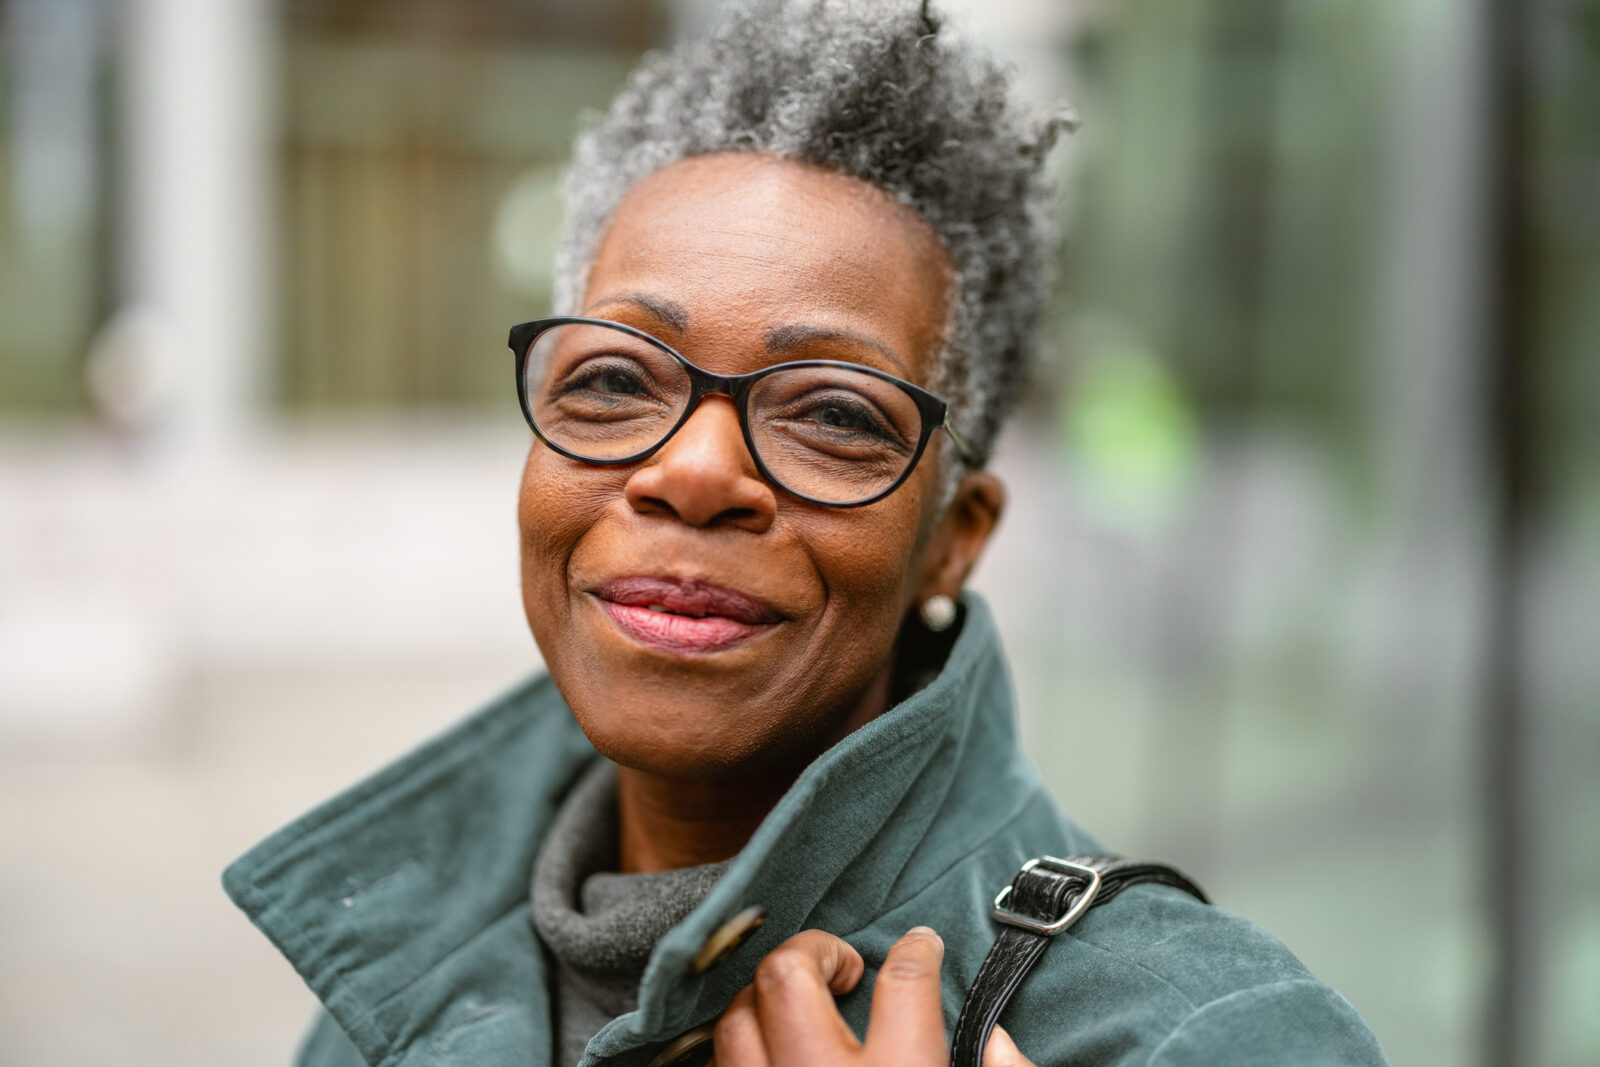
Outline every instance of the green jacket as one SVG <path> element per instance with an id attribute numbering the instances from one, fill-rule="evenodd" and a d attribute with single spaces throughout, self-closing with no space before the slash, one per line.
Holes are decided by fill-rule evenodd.
<path id="1" fill-rule="evenodd" d="M 551 1056 L 550 975 L 530 921 L 529 882 L 536 849 L 565 792 L 594 754 L 549 678 L 538 678 L 262 842 L 223 874 L 227 892 L 292 963 L 327 1008 L 301 1053 L 304 1067 L 547 1064 Z M 891 944 L 914 924 L 932 925 L 945 939 L 944 1010 L 949 1027 L 997 930 L 989 911 L 995 893 L 1028 857 L 1102 850 L 1098 842 L 1064 818 L 1017 747 L 1011 685 L 991 617 L 980 600 L 969 597 L 966 623 L 943 670 L 932 684 L 835 745 L 802 774 L 699 907 L 659 942 L 643 979 L 636 1011 L 613 1020 L 592 1040 L 582 1064 L 645 1065 L 667 1041 L 719 1015 L 769 949 L 803 928 L 822 928 L 850 941 L 868 963 L 865 980 L 838 1004 L 859 1035 L 865 1027 L 874 975 Z M 1091 912 L 1052 946 L 1001 1018 L 1023 1051 L 1039 1064 L 1257 1065 L 1385 1063 L 1379 1044 L 1347 1001 L 1312 976 L 1281 943 L 1243 919 L 1162 887 L 1140 886 Z M 702 976 L 692 975 L 689 962 L 719 924 L 756 902 L 769 908 L 768 921 L 751 939 Z"/>

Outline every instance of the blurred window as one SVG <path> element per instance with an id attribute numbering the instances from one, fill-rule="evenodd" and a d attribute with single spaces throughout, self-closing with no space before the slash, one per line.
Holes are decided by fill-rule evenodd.
<path id="1" fill-rule="evenodd" d="M 1067 56 L 1087 123 L 1071 147 L 1075 196 L 1055 333 L 1066 463 L 1099 530 L 1127 527 L 1156 544 L 1148 631 L 1109 643 L 1111 612 L 1090 614 L 1087 640 L 1107 643 L 1061 673 L 1059 705 L 1069 706 L 1093 679 L 1097 719 L 1035 725 L 1034 749 L 1048 778 L 1053 750 L 1143 745 L 1151 773 L 1143 804 L 1074 811 L 1103 834 L 1208 873 L 1213 894 L 1282 935 L 1369 1016 L 1396 1063 L 1474 1060 L 1485 1029 L 1507 1021 L 1483 993 L 1507 945 L 1531 962 L 1513 1001 L 1521 1019 L 1515 1063 L 1599 1063 L 1600 909 L 1593 756 L 1599 744 L 1592 632 L 1600 546 L 1600 0 L 1544 0 L 1516 8 L 1524 33 L 1480 36 L 1487 4 L 1226 0 L 1197 4 L 1125 0 L 1095 6 Z M 1304 887 L 1334 884 L 1326 845 L 1337 837 L 1379 870 L 1428 869 L 1426 878 L 1385 880 L 1385 907 L 1368 910 L 1361 940 L 1307 904 Z M 1483 892 L 1450 889 L 1480 881 L 1491 845 L 1491 805 L 1517 810 L 1508 825 L 1540 828 L 1522 879 L 1526 924 L 1487 911 Z M 1154 706 L 1145 731 L 1106 711 L 1110 661 L 1125 654 L 1130 707 Z M 1491 708 L 1520 724 L 1526 755 L 1492 751 Z M 1519 758 L 1525 793 L 1498 793 L 1485 764 Z M 1485 547 L 1488 515 L 1519 530 L 1515 559 Z M 1076 761 L 1059 793 L 1101 794 Z M 1490 308 L 1508 309 L 1510 340 L 1493 337 Z M 1422 967 L 1373 968 L 1371 947 Z M 1501 167 L 1524 183 L 1489 200 Z M 1489 239 L 1500 210 L 1511 220 L 1505 247 Z M 1051 661 L 1069 661 L 1073 650 L 1051 629 Z M 1502 688 L 1484 670 L 1495 660 L 1513 663 Z"/>
<path id="2" fill-rule="evenodd" d="M 99 0 L 0 0 L 0 412 L 60 413 L 81 405 L 81 363 L 107 302 L 108 164 L 112 132 L 112 50 L 106 47 L 109 11 Z"/>
<path id="3" fill-rule="evenodd" d="M 514 419 L 504 335 L 506 324 L 547 314 L 555 233 L 561 217 L 556 182 L 582 110 L 604 107 L 639 53 L 662 38 L 665 22 L 654 0 L 460 0 L 398 3 L 361 0 L 292 0 L 284 7 L 281 298 L 285 317 L 278 395 L 291 408 L 497 403 Z"/>

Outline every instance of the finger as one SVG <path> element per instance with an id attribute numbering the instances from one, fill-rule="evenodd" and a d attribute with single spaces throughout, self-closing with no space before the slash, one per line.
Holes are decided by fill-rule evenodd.
<path id="1" fill-rule="evenodd" d="M 1031 1060 L 1024 1056 L 1017 1047 L 1008 1033 L 997 1024 L 993 1029 L 983 1056 L 982 1067 L 1035 1067 Z"/>
<path id="2" fill-rule="evenodd" d="M 856 987 L 865 966 L 856 950 L 835 936 L 819 930 L 806 930 L 785 941 L 758 964 L 752 985 L 762 1042 L 772 1067 L 839 1063 L 861 1046 L 837 1010 L 833 997 Z"/>
<path id="3" fill-rule="evenodd" d="M 948 1059 L 940 992 L 940 973 L 945 946 L 937 934 L 926 926 L 912 929 L 890 949 L 876 977 L 867 1035 L 867 1050 L 893 1056 L 893 1063 L 912 1065 L 945 1065 Z"/>
<path id="4" fill-rule="evenodd" d="M 755 1005 L 755 994 L 753 986 L 746 986 L 733 999 L 715 1026 L 713 1034 L 713 1064 L 720 1064 L 724 1067 L 770 1067 L 770 1061 L 765 1050 Z"/>

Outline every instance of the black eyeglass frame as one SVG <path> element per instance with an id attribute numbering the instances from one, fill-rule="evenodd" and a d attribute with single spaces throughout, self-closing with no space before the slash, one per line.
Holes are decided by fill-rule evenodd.
<path id="1" fill-rule="evenodd" d="M 862 507 L 883 499 L 900 487 L 916 467 L 934 430 L 942 428 L 948 433 L 962 461 L 972 467 L 972 451 L 951 422 L 947 402 L 924 389 L 891 374 L 869 366 L 840 360 L 802 360 L 780 363 L 741 375 L 719 375 L 701 368 L 658 338 L 626 324 L 584 316 L 553 316 L 516 323 L 509 331 L 508 345 L 514 355 L 518 398 L 525 420 L 538 438 L 555 452 L 580 462 L 598 466 L 619 466 L 643 461 L 663 447 L 691 417 L 703 397 L 713 394 L 727 395 L 735 402 L 746 447 L 762 476 L 796 498 L 818 505 L 839 508 Z M 920 435 L 906 468 L 892 484 L 868 498 L 841 503 L 819 498 L 794 490 L 768 468 L 755 445 L 749 423 L 748 396 L 758 381 L 780 370 L 808 367 L 834 367 L 866 374 L 899 387 L 913 399 L 921 417 Z M 545 436 L 533 416 L 527 390 L 526 363 L 533 344 L 547 330 L 562 325 L 587 325 L 615 329 L 652 345 L 675 360 L 689 376 L 692 392 L 682 414 L 654 445 L 632 455 L 600 460 L 571 451 Z"/>

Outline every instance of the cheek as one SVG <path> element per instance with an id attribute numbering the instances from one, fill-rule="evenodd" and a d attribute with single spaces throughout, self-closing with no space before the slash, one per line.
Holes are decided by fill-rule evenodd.
<path id="1" fill-rule="evenodd" d="M 857 526 L 849 525 L 812 540 L 812 544 L 835 607 L 860 614 L 898 613 L 899 609 L 898 594 L 914 569 L 915 526 L 904 522 L 890 523 L 872 522 Z"/>
<path id="2" fill-rule="evenodd" d="M 838 513 L 841 520 L 820 525 L 807 539 L 817 570 L 827 588 L 829 624 L 823 629 L 832 647 L 830 659 L 839 664 L 852 663 L 856 673 L 878 670 L 889 657 L 902 615 L 911 597 L 919 567 L 917 504 L 910 493 L 902 500 L 896 496 L 856 513 Z"/>
<path id="3" fill-rule="evenodd" d="M 847 516 L 861 518 L 859 526 L 842 531 L 831 549 L 839 582 L 880 596 L 884 601 L 895 601 L 884 594 L 892 587 L 909 599 L 927 549 L 926 536 L 932 525 L 928 512 L 937 501 L 938 480 L 927 455 L 909 480 L 888 498 L 858 512 L 843 512 Z M 899 614 L 906 602 L 884 603 L 884 609 Z"/>
<path id="4" fill-rule="evenodd" d="M 558 654 L 548 637 L 563 625 L 567 614 L 566 577 L 568 564 L 578 543 L 597 522 L 610 501 L 615 499 L 620 489 L 591 468 L 571 469 L 575 466 L 535 441 L 525 463 L 517 506 L 523 606 L 535 638 L 547 660 Z"/>

